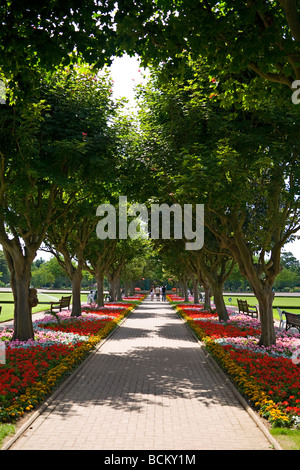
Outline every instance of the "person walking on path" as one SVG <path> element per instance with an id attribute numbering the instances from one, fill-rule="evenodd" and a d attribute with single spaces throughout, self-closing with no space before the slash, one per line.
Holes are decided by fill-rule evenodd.
<path id="1" fill-rule="evenodd" d="M 154 289 L 155 288 L 151 287 L 151 294 L 150 292 L 151 296 L 151 301 L 155 300 L 154 299 Z"/>
<path id="2" fill-rule="evenodd" d="M 20 431 L 20 438 L 7 444 L 6 450 L 106 450 L 111 457 L 111 450 L 147 451 L 164 449 L 182 453 L 186 450 L 191 454 L 191 450 L 271 450 L 274 445 L 273 438 L 259 426 L 243 405 L 238 395 L 218 367 L 209 359 L 203 346 L 195 338 L 191 331 L 168 303 L 151 303 L 149 296 L 125 320 L 75 371 L 57 391 L 44 409 Z"/>
<path id="3" fill-rule="evenodd" d="M 162 287 L 162 301 L 166 301 L 166 287 L 164 284 Z"/>
<path id="4" fill-rule="evenodd" d="M 155 290 L 156 294 L 156 300 L 159 301 L 160 299 L 160 288 L 158 285 Z"/>

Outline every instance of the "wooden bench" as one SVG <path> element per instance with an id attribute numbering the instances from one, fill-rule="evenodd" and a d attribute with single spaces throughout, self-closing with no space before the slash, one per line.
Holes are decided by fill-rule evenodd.
<path id="1" fill-rule="evenodd" d="M 242 314 L 248 315 L 254 318 L 258 318 L 258 310 L 256 306 L 250 306 L 246 300 L 241 300 L 237 299 L 239 311 L 239 313 L 244 313 Z"/>
<path id="2" fill-rule="evenodd" d="M 291 313 L 286 311 L 281 312 L 286 315 L 286 331 L 290 329 L 291 328 L 297 328 L 300 334 L 300 315 L 298 314 Z"/>
<path id="3" fill-rule="evenodd" d="M 56 302 L 51 302 L 50 305 L 50 309 L 51 313 L 54 313 L 54 310 L 58 310 L 59 312 L 64 308 L 70 308 L 71 296 L 62 296 L 60 300 Z"/>

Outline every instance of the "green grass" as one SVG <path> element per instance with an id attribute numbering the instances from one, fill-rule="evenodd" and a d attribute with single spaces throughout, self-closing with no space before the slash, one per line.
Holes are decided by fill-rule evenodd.
<path id="1" fill-rule="evenodd" d="M 15 432 L 15 426 L 12 424 L 0 424 L 0 450 L 3 443 L 4 439 L 9 436 L 14 434 Z"/>
<path id="2" fill-rule="evenodd" d="M 275 428 L 270 430 L 270 432 L 279 443 L 284 450 L 299 450 L 300 448 L 300 430 L 294 430 L 283 428 Z"/>
<path id="3" fill-rule="evenodd" d="M 279 315 L 278 315 L 276 307 L 282 307 L 288 311 L 289 307 L 299 307 L 299 308 L 295 309 L 294 308 L 290 310 L 293 313 L 300 314 L 300 301 L 300 296 L 285 296 L 284 294 L 280 295 L 278 292 L 275 296 L 273 303 L 273 312 L 275 318 L 279 319 Z M 231 306 L 229 305 L 237 306 L 237 299 L 247 300 L 250 305 L 255 305 L 259 303 L 254 295 L 242 296 L 235 294 L 228 296 L 224 296 L 224 298 L 226 305 Z M 228 298 L 232 298 L 231 302 L 229 302 Z"/>
<path id="4" fill-rule="evenodd" d="M 0 317 L 0 322 L 9 320 L 13 319 L 13 303 L 7 304 L 2 301 L 13 301 L 13 297 L 12 293 L 8 292 L 0 292 L 0 306 L 2 306 L 2 311 Z M 38 298 L 40 302 L 49 302 L 49 304 L 39 304 L 31 310 L 34 313 L 47 310 L 50 308 L 50 302 L 53 301 L 59 300 L 63 294 L 49 291 L 49 293 L 38 293 Z M 81 302 L 87 302 L 87 294 L 81 294 Z"/>

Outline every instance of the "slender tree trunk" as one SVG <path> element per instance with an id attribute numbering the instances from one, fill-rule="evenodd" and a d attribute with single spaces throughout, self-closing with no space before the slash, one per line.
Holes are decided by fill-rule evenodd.
<path id="1" fill-rule="evenodd" d="M 130 286 L 130 295 L 133 296 L 135 295 L 135 281 L 131 281 Z"/>
<path id="2" fill-rule="evenodd" d="M 31 276 L 30 269 L 22 269 L 21 273 L 13 273 L 11 277 L 11 285 L 13 293 L 14 299 L 14 327 L 13 340 L 26 341 L 34 338 L 34 334 L 32 320 L 32 309 L 29 302 L 29 292 Z"/>
<path id="3" fill-rule="evenodd" d="M 79 267 L 73 271 L 72 276 L 72 309 L 71 316 L 73 317 L 77 317 L 81 316 L 81 287 L 82 275 L 82 271 Z"/>
<path id="4" fill-rule="evenodd" d="M 196 278 L 194 278 L 193 282 L 194 298 L 194 304 L 199 304 L 199 300 L 198 285 L 198 279 Z"/>
<path id="5" fill-rule="evenodd" d="M 104 278 L 103 273 L 98 273 L 96 274 L 97 292 L 97 305 L 101 307 L 105 306 L 104 305 L 103 285 L 103 282 Z"/>
<path id="6" fill-rule="evenodd" d="M 188 302 L 189 301 L 188 292 L 187 280 L 185 279 L 184 278 L 183 284 L 184 296 L 185 302 Z"/>
<path id="7" fill-rule="evenodd" d="M 111 301 L 113 301 L 114 302 L 116 297 L 115 282 L 115 278 L 113 277 L 111 277 L 110 286 L 110 291 Z"/>
<path id="8" fill-rule="evenodd" d="M 116 300 L 118 301 L 121 301 L 122 299 L 120 284 L 120 278 L 121 277 L 117 276 L 116 281 L 116 298 L 117 296 Z"/>
<path id="9" fill-rule="evenodd" d="M 25 257 L 17 248 L 9 252 L 9 251 L 3 248 L 5 257 L 7 262 L 10 273 L 10 282 L 14 300 L 14 331 L 12 340 L 27 341 L 34 338 L 34 334 L 32 320 L 32 307 L 30 303 L 30 292 L 31 270 L 32 261 L 34 258 L 34 254 L 31 254 L 31 257 Z"/>
<path id="10" fill-rule="evenodd" d="M 220 322 L 221 320 L 226 322 L 229 320 L 229 316 L 226 307 L 224 300 L 223 293 L 223 283 L 220 285 L 216 283 L 212 284 L 212 288 L 214 296 L 214 301 L 219 318 Z"/>
<path id="11" fill-rule="evenodd" d="M 128 281 L 125 280 L 124 283 L 124 294 L 126 298 L 128 295 L 129 286 Z"/>
<path id="12" fill-rule="evenodd" d="M 261 335 L 259 345 L 267 346 L 276 345 L 276 338 L 274 325 L 273 310 L 273 304 L 274 294 L 271 286 L 267 286 L 264 290 L 254 292 L 257 299 L 259 303 L 259 308 L 261 327 Z"/>
<path id="13" fill-rule="evenodd" d="M 211 289 L 207 282 L 203 284 L 204 292 L 204 306 L 208 308 L 211 308 Z"/>

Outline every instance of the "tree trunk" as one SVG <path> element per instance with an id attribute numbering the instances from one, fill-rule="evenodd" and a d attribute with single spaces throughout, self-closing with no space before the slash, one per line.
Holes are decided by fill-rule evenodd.
<path id="1" fill-rule="evenodd" d="M 26 341 L 34 338 L 34 334 L 32 320 L 32 309 L 29 302 L 29 291 L 31 276 L 30 270 L 26 269 L 27 270 L 22 270 L 22 275 L 15 273 L 11 278 L 11 283 L 14 299 L 14 327 L 13 340 Z"/>
<path id="2" fill-rule="evenodd" d="M 128 296 L 128 292 L 129 286 L 128 281 L 125 280 L 124 283 L 124 296 L 126 297 Z"/>
<path id="3" fill-rule="evenodd" d="M 104 305 L 103 285 L 103 282 L 104 278 L 103 273 L 98 273 L 96 274 L 97 292 L 97 304 L 99 307 L 103 307 Z"/>
<path id="4" fill-rule="evenodd" d="M 135 281 L 131 281 L 130 286 L 130 295 L 133 296 L 135 295 Z"/>
<path id="5" fill-rule="evenodd" d="M 121 301 L 122 299 L 120 284 L 120 280 L 119 275 L 116 280 L 116 299 L 117 301 Z"/>
<path id="6" fill-rule="evenodd" d="M 10 272 L 10 280 L 14 301 L 14 330 L 12 340 L 27 341 L 34 338 L 34 334 L 32 320 L 32 306 L 30 303 L 30 292 L 31 270 L 32 260 L 35 258 L 33 253 L 30 257 L 26 257 L 18 250 L 8 252 L 5 248 L 4 253 Z"/>
<path id="7" fill-rule="evenodd" d="M 198 279 L 196 278 L 194 278 L 193 282 L 194 298 L 194 304 L 199 304 L 199 300 L 198 287 Z"/>
<path id="8" fill-rule="evenodd" d="M 254 292 L 257 299 L 259 303 L 259 310 L 261 326 L 261 335 L 260 339 L 259 344 L 266 347 L 276 344 L 276 338 L 274 325 L 273 310 L 273 302 L 274 294 L 270 286 L 265 286 L 268 288 L 262 291 Z"/>
<path id="9" fill-rule="evenodd" d="M 73 271 L 72 276 L 72 309 L 71 316 L 73 317 L 77 317 L 81 316 L 81 297 L 80 299 L 81 293 L 82 269 L 78 268 Z"/>
<path id="10" fill-rule="evenodd" d="M 188 302 L 189 300 L 188 295 L 188 291 L 187 280 L 184 280 L 183 283 L 184 296 L 185 302 Z"/>
<path id="11" fill-rule="evenodd" d="M 217 283 L 212 285 L 212 288 L 214 296 L 214 301 L 218 315 L 220 321 L 225 321 L 226 323 L 229 319 L 229 317 L 225 304 L 223 294 L 223 282 L 222 285 L 218 285 Z"/>
<path id="12" fill-rule="evenodd" d="M 112 277 L 110 283 L 110 293 L 111 301 L 113 301 L 114 302 L 116 297 L 115 294 L 116 294 L 115 285 L 115 278 Z"/>
<path id="13" fill-rule="evenodd" d="M 204 306 L 208 308 L 211 308 L 211 290 L 210 286 L 206 283 L 204 285 L 203 283 L 204 293 Z"/>

